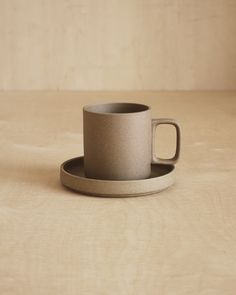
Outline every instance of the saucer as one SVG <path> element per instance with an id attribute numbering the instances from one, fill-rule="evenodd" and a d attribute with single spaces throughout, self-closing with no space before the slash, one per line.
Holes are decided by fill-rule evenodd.
<path id="1" fill-rule="evenodd" d="M 67 187 L 82 194 L 99 196 L 102 197 L 128 197 L 139 196 L 157 193 L 171 186 L 174 182 L 174 165 L 159 164 L 155 164 L 151 166 L 151 175 L 148 179 L 134 180 L 101 180 L 89 178 L 85 178 L 83 161 L 84 157 L 78 157 L 66 161 L 61 165 L 60 170 L 60 176 L 62 184 Z"/>

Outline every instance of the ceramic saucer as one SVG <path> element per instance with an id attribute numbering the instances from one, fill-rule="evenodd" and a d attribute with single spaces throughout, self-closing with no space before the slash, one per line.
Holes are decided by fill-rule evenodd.
<path id="1" fill-rule="evenodd" d="M 83 157 L 78 157 L 69 160 L 65 162 L 61 165 L 60 172 L 60 176 L 62 184 L 67 187 L 82 194 L 99 196 L 104 197 L 120 197 L 139 196 L 157 193 L 171 186 L 174 182 L 174 165 L 156 164 L 152 165 L 152 170 L 150 178 L 139 180 L 127 180 L 123 181 L 109 180 L 101 180 L 89 178 L 86 178 L 84 172 Z"/>

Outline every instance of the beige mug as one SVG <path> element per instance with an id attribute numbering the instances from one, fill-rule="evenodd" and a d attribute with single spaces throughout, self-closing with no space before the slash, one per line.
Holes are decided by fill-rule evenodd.
<path id="1" fill-rule="evenodd" d="M 179 157 L 180 147 L 180 129 L 178 124 L 172 119 L 151 119 L 151 112 L 150 107 L 142 104 L 130 103 L 108 103 L 83 107 L 84 159 L 84 167 L 86 177 L 90 178 L 110 180 L 133 180 L 144 179 L 150 177 L 151 171 L 151 164 L 159 163 L 164 164 L 175 164 Z M 170 159 L 160 159 L 155 154 L 155 134 L 156 127 L 161 124 L 170 124 L 174 126 L 176 130 L 176 151 L 174 157 Z"/>

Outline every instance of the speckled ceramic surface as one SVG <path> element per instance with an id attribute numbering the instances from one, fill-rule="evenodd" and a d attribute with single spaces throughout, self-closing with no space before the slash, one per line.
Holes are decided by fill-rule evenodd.
<path id="1" fill-rule="evenodd" d="M 179 158 L 180 146 L 180 128 L 178 124 L 175 120 L 166 118 L 151 119 L 151 108 L 146 105 L 134 103 L 122 103 L 110 103 L 86 106 L 83 109 L 83 125 L 84 147 L 84 169 L 86 177 L 102 180 L 141 180 L 150 177 L 151 173 L 151 164 L 175 164 Z M 171 124 L 176 130 L 176 151 L 174 157 L 170 159 L 159 159 L 155 152 L 156 127 L 161 124 Z"/>
<path id="2" fill-rule="evenodd" d="M 155 164 L 151 166 L 151 175 L 149 178 L 140 180 L 126 180 L 122 181 L 118 180 L 101 180 L 89 178 L 86 178 L 84 172 L 84 157 L 79 157 L 68 160 L 61 165 L 60 172 L 60 176 L 62 184 L 69 188 L 82 194 L 92 195 L 104 197 L 120 197 L 139 196 L 157 193 L 171 186 L 174 182 L 174 165 L 162 164 Z"/>

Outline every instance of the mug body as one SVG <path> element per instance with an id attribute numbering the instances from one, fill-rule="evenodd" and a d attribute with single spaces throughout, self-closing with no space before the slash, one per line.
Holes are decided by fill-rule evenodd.
<path id="1" fill-rule="evenodd" d="M 145 105 L 132 103 L 110 103 L 106 104 L 94 105 L 84 107 L 83 111 L 84 157 L 84 165 L 86 177 L 98 179 L 117 180 L 131 180 L 149 178 L 151 171 L 151 112 L 149 107 Z"/>

